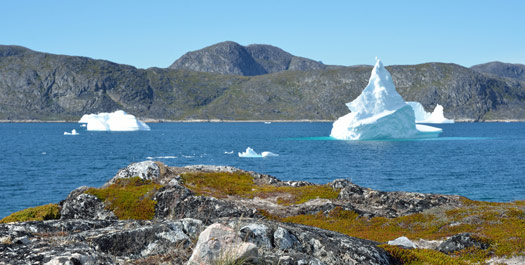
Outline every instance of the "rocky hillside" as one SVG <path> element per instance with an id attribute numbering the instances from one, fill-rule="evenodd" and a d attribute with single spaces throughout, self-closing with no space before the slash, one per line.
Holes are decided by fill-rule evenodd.
<path id="1" fill-rule="evenodd" d="M 472 69 L 479 72 L 495 76 L 516 79 L 520 81 L 525 81 L 525 65 L 521 64 L 514 64 L 498 62 L 488 62 L 490 63 L 481 64 L 470 67 Z"/>
<path id="2" fill-rule="evenodd" d="M 158 162 L 147 161 L 132 164 L 121 170 L 100 188 L 82 187 L 75 189 L 62 203 L 40 206 L 20 211 L 0 220 L 0 264 L 131 264 L 287 264 L 291 265 L 308 264 L 326 265 L 333 264 L 456 264 L 523 262 L 525 231 L 523 220 L 525 206 L 524 202 L 504 203 L 488 203 L 472 201 L 459 196 L 402 192 L 383 192 L 362 187 L 341 179 L 322 185 L 299 181 L 281 181 L 271 176 L 225 166 L 202 166 L 168 167 Z"/>
<path id="3" fill-rule="evenodd" d="M 302 71 L 291 70 L 253 76 L 229 75 L 184 70 L 153 68 L 145 69 L 82 57 L 47 54 L 15 46 L 0 46 L 0 120 L 76 120 L 86 113 L 106 112 L 121 109 L 142 118 L 175 120 L 192 119 L 255 120 L 265 119 L 280 120 L 314 119 L 333 120 L 347 113 L 345 103 L 354 99 L 367 84 L 371 69 L 369 66 L 341 67 Z M 438 104 L 444 105 L 446 118 L 478 121 L 500 119 L 525 119 L 525 83 L 518 80 L 487 75 L 455 64 L 427 63 L 428 64 L 388 67 L 400 94 L 408 101 L 420 101 L 429 112 Z M 250 69 L 267 69 L 264 71 L 277 71 L 286 67 L 276 59 L 285 57 L 264 55 L 270 51 L 280 54 L 286 53 L 277 48 L 257 46 L 242 47 L 246 55 L 259 66 Z"/>
<path id="4" fill-rule="evenodd" d="M 317 70 L 326 68 L 325 64 L 308 59 L 291 55 L 279 48 L 268 45 L 260 45 L 256 44 L 247 46 L 242 46 L 234 42 L 228 41 L 215 44 L 196 51 L 189 52 L 184 55 L 173 63 L 169 68 L 174 69 L 181 69 L 195 71 L 234 75 L 252 76 L 261 75 L 289 70 L 294 71 Z"/>

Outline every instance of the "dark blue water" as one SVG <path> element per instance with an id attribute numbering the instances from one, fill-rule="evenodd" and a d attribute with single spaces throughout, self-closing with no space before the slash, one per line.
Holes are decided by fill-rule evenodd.
<path id="1" fill-rule="evenodd" d="M 172 166 L 200 164 L 228 165 L 269 174 L 285 180 L 305 180 L 324 184 L 336 178 L 347 178 L 360 185 L 382 190 L 399 190 L 463 195 L 476 200 L 500 201 L 525 200 L 525 123 L 465 123 L 437 125 L 445 130 L 439 139 L 427 140 L 401 141 L 336 141 L 326 137 L 330 132 L 332 123 L 166 123 L 150 124 L 152 130 L 147 132 L 87 132 L 74 123 L 14 124 L 0 123 L 0 218 L 23 208 L 59 201 L 65 198 L 70 191 L 81 185 L 100 186 L 109 179 L 120 169 L 133 162 L 146 160 L 150 157 Z M 269 151 L 279 154 L 277 158 L 239 158 L 236 153 L 250 146 L 258 152 Z M 79 136 L 64 136 L 63 131 L 79 130 Z"/>

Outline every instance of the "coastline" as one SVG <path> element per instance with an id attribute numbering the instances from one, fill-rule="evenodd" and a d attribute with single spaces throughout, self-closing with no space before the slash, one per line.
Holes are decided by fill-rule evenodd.
<path id="1" fill-rule="evenodd" d="M 304 123 L 309 122 L 311 123 L 316 122 L 333 122 L 336 120 L 318 119 L 309 119 L 287 120 L 270 120 L 272 119 L 264 120 L 233 120 L 211 119 L 201 119 L 179 120 L 157 119 L 141 118 L 137 118 L 146 123 L 203 123 L 207 122 L 214 123 L 257 123 L 261 122 L 282 123 L 290 123 L 295 122 L 299 123 L 304 122 Z M 0 123 L 77 123 L 79 120 L 30 120 L 0 120 Z M 514 122 L 525 122 L 525 119 L 506 119 L 486 120 L 478 121 L 471 119 L 462 119 L 453 121 L 456 123 L 497 122 L 505 123 Z"/>

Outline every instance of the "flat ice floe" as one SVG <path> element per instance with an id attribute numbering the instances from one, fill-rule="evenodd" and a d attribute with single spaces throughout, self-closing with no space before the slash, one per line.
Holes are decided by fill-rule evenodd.
<path id="1" fill-rule="evenodd" d="M 79 135 L 79 133 L 74 129 L 70 132 L 64 132 L 64 135 Z"/>
<path id="2" fill-rule="evenodd" d="M 439 128 L 422 125 L 416 125 L 414 110 L 403 99 L 396 90 L 391 76 L 378 58 L 372 71 L 368 84 L 359 96 L 351 102 L 346 104 L 351 113 L 339 118 L 333 123 L 333 127 L 330 136 L 337 139 L 344 140 L 394 139 L 405 138 L 436 137 L 443 131 Z"/>
<path id="3" fill-rule="evenodd" d="M 271 157 L 275 157 L 279 155 L 268 151 L 265 151 L 260 154 L 256 153 L 252 148 L 248 147 L 247 148 L 245 152 L 239 152 L 238 155 L 239 157 L 250 158 L 256 158 Z"/>
<path id="4" fill-rule="evenodd" d="M 442 123 L 454 123 L 454 120 L 445 118 L 444 115 L 443 111 L 444 109 L 442 105 L 438 104 L 436 106 L 433 112 L 432 113 L 426 112 L 424 108 L 421 103 L 417 102 L 405 102 L 408 104 L 412 107 L 415 113 L 416 124 L 417 123 L 433 123 L 437 124 Z"/>
<path id="5" fill-rule="evenodd" d="M 142 130 L 149 131 L 150 127 L 145 123 L 137 119 L 134 115 L 128 114 L 121 110 L 119 110 L 112 113 L 107 113 L 89 114 L 83 115 L 79 122 L 80 123 L 87 123 L 87 131 L 137 131 Z"/>

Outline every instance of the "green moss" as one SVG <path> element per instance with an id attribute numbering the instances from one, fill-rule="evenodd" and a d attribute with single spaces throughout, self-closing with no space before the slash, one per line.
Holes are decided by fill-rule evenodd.
<path id="1" fill-rule="evenodd" d="M 285 205 L 295 204 L 299 204 L 316 198 L 333 199 L 337 198 L 339 191 L 333 189 L 328 185 L 317 185 L 297 187 L 293 187 L 285 186 L 281 187 L 269 185 L 256 185 L 253 180 L 252 176 L 246 173 L 238 172 L 231 173 L 225 172 L 213 172 L 209 173 L 185 173 L 181 175 L 184 185 L 197 194 L 211 196 L 218 198 L 224 198 L 228 196 L 236 196 L 246 198 L 252 198 L 256 197 L 265 198 L 276 198 L 277 203 Z"/>
<path id="2" fill-rule="evenodd" d="M 49 204 L 45 205 L 29 208 L 16 212 L 0 220 L 0 223 L 18 222 L 33 221 L 38 221 L 56 219 L 60 219 L 60 207 L 56 204 Z"/>
<path id="3" fill-rule="evenodd" d="M 149 180 L 144 180 L 138 177 L 133 178 L 125 179 L 119 179 L 116 183 L 104 188 L 91 188 L 86 191 L 86 193 L 94 195 L 105 203 L 107 209 L 112 211 L 119 219 L 153 220 L 156 202 L 151 199 L 155 192 L 162 187 L 162 185 L 156 184 Z"/>

